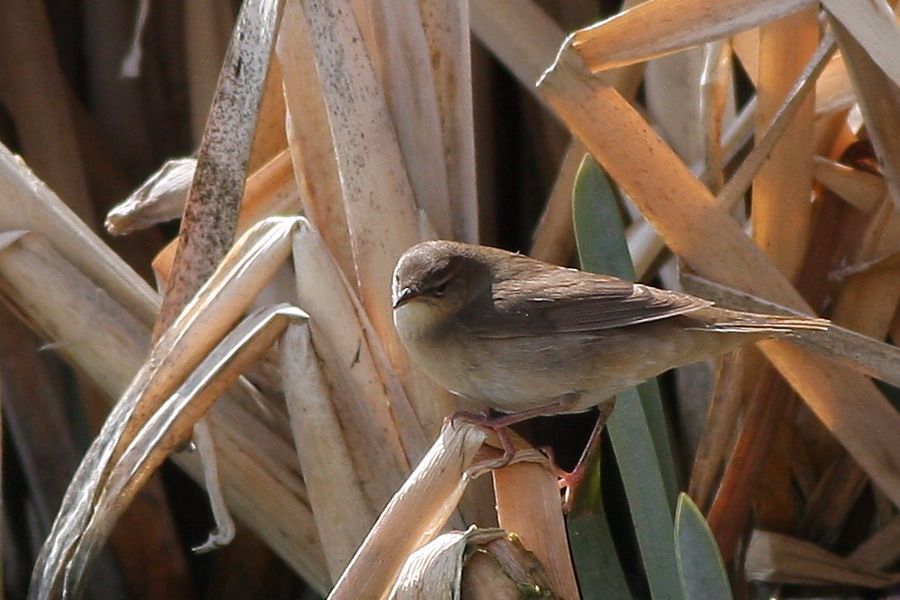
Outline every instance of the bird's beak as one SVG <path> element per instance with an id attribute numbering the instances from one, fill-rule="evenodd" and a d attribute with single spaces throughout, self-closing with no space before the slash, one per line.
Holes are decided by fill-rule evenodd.
<path id="1" fill-rule="evenodd" d="M 393 309 L 397 309 L 419 295 L 419 293 L 416 289 L 408 287 L 403 287 L 395 297 L 393 303 Z"/>

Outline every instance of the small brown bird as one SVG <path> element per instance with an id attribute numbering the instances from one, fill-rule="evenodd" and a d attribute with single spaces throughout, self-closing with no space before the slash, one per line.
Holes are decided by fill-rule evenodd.
<path id="1" fill-rule="evenodd" d="M 430 241 L 413 246 L 398 260 L 393 277 L 394 323 L 414 362 L 440 385 L 478 404 L 510 414 L 481 422 L 495 430 L 538 415 L 581 412 L 611 401 L 613 395 L 672 368 L 724 353 L 746 343 L 770 337 L 788 336 L 800 330 L 826 330 L 827 320 L 748 313 L 714 307 L 712 302 L 683 293 L 658 289 L 612 277 L 560 267 L 499 249 L 447 241 Z"/>

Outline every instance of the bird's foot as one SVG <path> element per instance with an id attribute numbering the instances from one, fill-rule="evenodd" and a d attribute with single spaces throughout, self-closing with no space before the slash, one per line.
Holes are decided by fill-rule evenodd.
<path id="1" fill-rule="evenodd" d="M 492 463 L 493 468 L 501 468 L 510 464 L 516 452 L 509 435 L 507 419 L 508 415 L 504 415 L 499 417 L 495 417 L 485 413 L 476 413 L 464 411 L 459 411 L 448 417 L 451 424 L 455 424 L 458 422 L 468 423 L 495 432 L 503 450 L 503 455 L 494 463 Z"/>

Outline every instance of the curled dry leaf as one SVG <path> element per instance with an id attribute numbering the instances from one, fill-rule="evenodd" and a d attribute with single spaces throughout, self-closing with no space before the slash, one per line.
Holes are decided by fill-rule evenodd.
<path id="1" fill-rule="evenodd" d="M 236 327 L 211 351 L 184 382 L 159 408 L 136 434 L 111 468 L 95 500 L 90 517 L 66 561 L 63 595 L 76 594 L 87 566 L 96 555 L 115 523 L 138 491 L 166 458 L 189 439 L 194 427 L 214 402 L 237 378 L 243 370 L 271 346 L 291 320 L 304 320 L 308 317 L 300 310 L 283 304 L 256 311 Z M 38 589 L 44 589 L 44 580 L 38 580 Z"/>
<path id="2" fill-rule="evenodd" d="M 180 217 L 184 209 L 184 205 L 196 166 L 196 159 L 192 158 L 169 159 L 126 199 L 111 209 L 107 215 L 105 225 L 108 232 L 113 235 L 123 235 Z"/>
<path id="3" fill-rule="evenodd" d="M 533 554 L 524 548 L 518 536 L 501 529 L 478 529 L 473 527 L 464 532 L 457 531 L 444 534 L 417 550 L 409 556 L 389 596 L 390 600 L 429 600 L 433 599 L 522 597 L 550 599 L 561 597 L 556 595 L 542 565 Z"/>
<path id="4" fill-rule="evenodd" d="M 40 598 L 53 593 L 62 582 L 62 576 L 83 531 L 92 516 L 95 503 L 105 484 L 109 471 L 145 424 L 207 354 L 224 336 L 247 308 L 256 293 L 269 279 L 286 258 L 290 249 L 288 232 L 303 219 L 281 218 L 266 222 L 252 229 L 239 241 L 201 291 L 179 316 L 151 352 L 150 356 L 116 405 L 74 476 L 50 535 L 43 548 L 35 570 L 35 597 Z"/>

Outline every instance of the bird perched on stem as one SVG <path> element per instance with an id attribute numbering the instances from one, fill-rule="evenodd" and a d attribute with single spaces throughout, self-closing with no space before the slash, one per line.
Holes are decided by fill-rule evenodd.
<path id="1" fill-rule="evenodd" d="M 447 241 L 428 241 L 408 249 L 399 260 L 394 271 L 392 289 L 395 326 L 413 361 L 441 386 L 476 403 L 507 414 L 497 417 L 466 418 L 499 432 L 508 455 L 512 450 L 502 434 L 506 426 L 537 416 L 587 411 L 595 406 L 608 405 L 601 413 L 608 415 L 614 395 L 670 369 L 725 353 L 743 344 L 767 338 L 794 335 L 803 330 L 825 330 L 830 322 L 821 319 L 749 313 L 714 307 L 712 302 L 684 293 L 660 289 L 615 278 L 557 266 L 499 249 Z"/>

